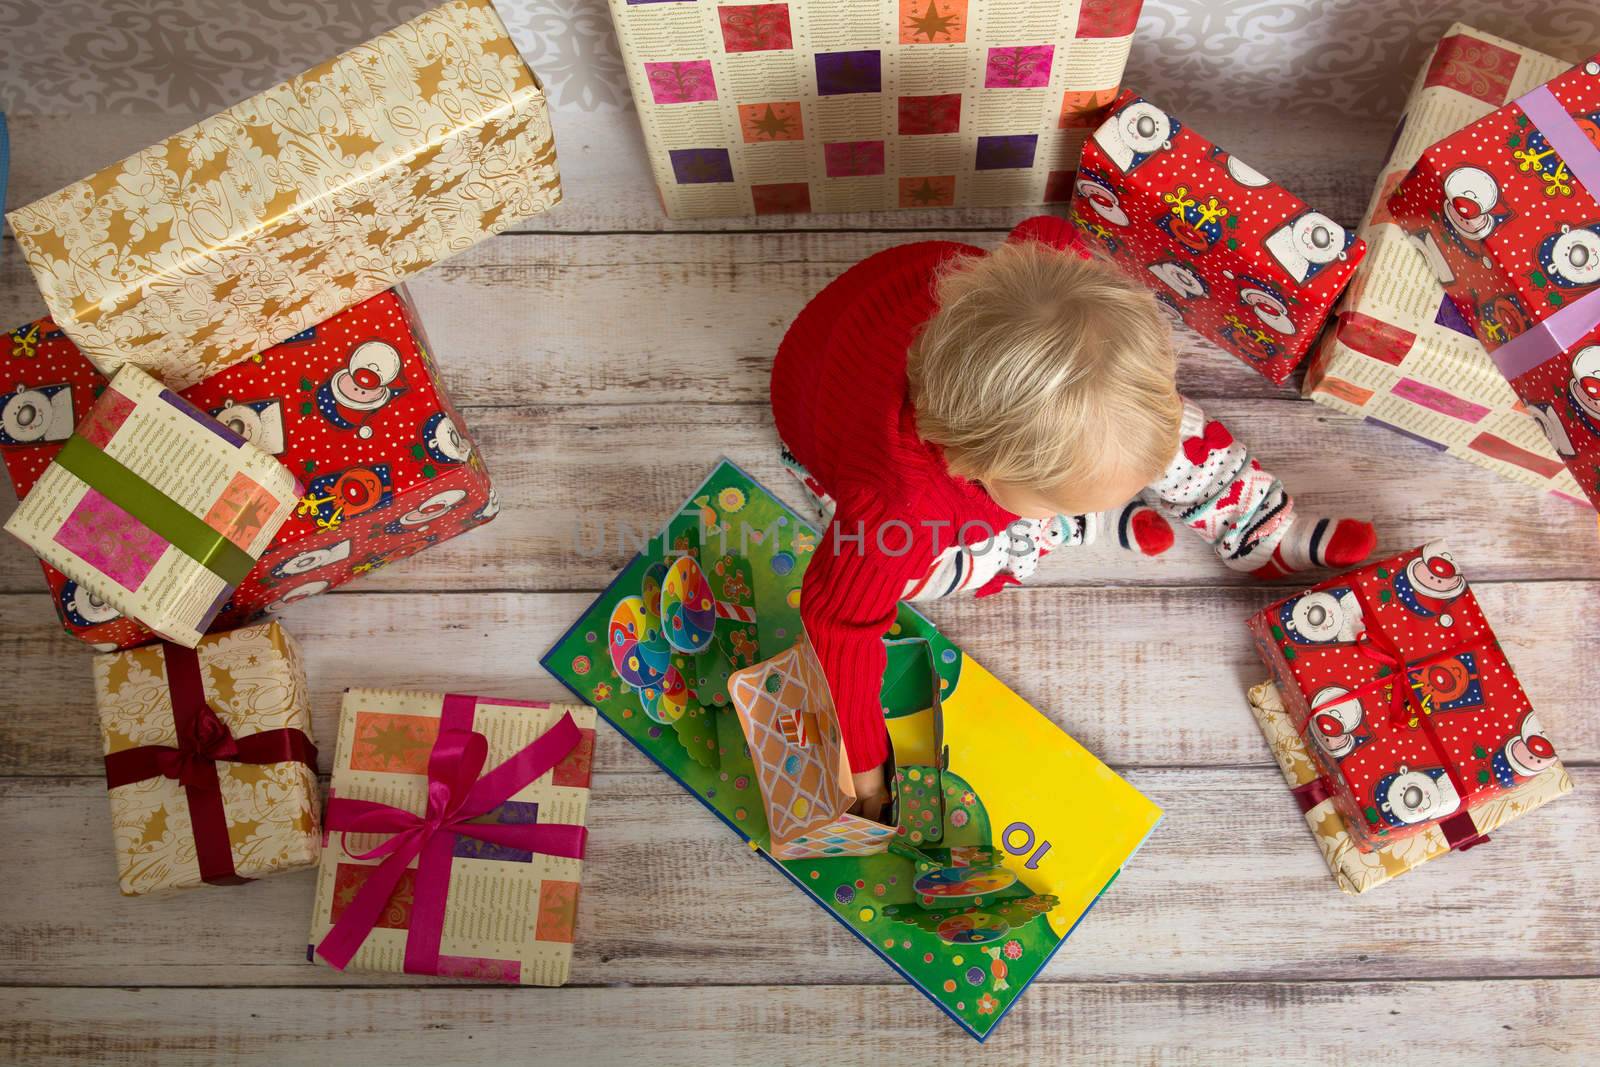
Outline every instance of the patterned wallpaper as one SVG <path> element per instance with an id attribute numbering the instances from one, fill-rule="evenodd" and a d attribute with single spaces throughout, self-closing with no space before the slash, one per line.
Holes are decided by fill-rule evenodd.
<path id="1" fill-rule="evenodd" d="M 1575 58 L 1600 47 L 1600 2 L 1585 0 L 1145 0 L 1126 81 L 1175 110 L 1193 113 L 1238 105 L 1298 114 L 1345 113 L 1387 118 L 1397 112 L 1416 66 L 1441 31 L 1457 18 L 1534 47 Z M 430 0 L 0 0 L 0 35 L 9 53 L 0 70 L 0 109 L 20 112 L 169 111 L 185 116 L 217 110 L 433 6 Z M 600 111 L 631 107 L 604 0 L 496 0 L 504 18 L 561 110 Z"/>

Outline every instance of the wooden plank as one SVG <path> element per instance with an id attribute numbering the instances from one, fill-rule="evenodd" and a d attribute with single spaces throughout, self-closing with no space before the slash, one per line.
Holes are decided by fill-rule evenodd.
<path id="1" fill-rule="evenodd" d="M 1244 690 L 1265 676 L 1241 622 L 1274 595 L 1263 589 L 1018 589 L 982 602 L 952 601 L 935 605 L 934 620 L 996 675 L 1113 766 L 1268 766 L 1272 760 L 1247 709 Z M 572 699 L 536 662 L 591 600 L 590 594 L 496 594 L 328 594 L 295 604 L 284 619 L 305 650 L 317 738 L 328 744 L 334 736 L 340 691 L 352 685 L 434 689 L 536 699 Z M 11 679 L 0 701 L 0 775 L 92 775 L 100 773 L 100 748 L 88 656 L 55 628 L 44 596 L 0 596 L 0 640 Z M 1566 759 L 1578 762 L 1600 758 L 1600 720 L 1590 713 L 1600 682 L 1600 620 L 1594 611 L 1595 583 L 1479 584 L 1478 593 L 1545 724 Z M 601 730 L 597 766 L 613 770 L 648 770 L 651 765 L 609 728 Z"/>
<path id="2" fill-rule="evenodd" d="M 777 441 L 766 406 L 697 404 L 493 408 L 467 413 L 502 499 L 503 510 L 494 523 L 361 580 L 363 590 L 601 589 L 636 549 L 641 532 L 658 530 L 722 455 L 731 458 L 797 507 L 800 488 L 779 464 Z M 1312 513 L 1363 516 L 1378 523 L 1381 547 L 1391 552 L 1445 537 L 1474 580 L 1597 578 L 1600 571 L 1594 512 L 1583 507 L 1506 481 L 1402 437 L 1298 401 L 1245 400 L 1207 403 L 1207 411 L 1231 425 Z M 1181 531 L 1174 549 L 1153 560 L 1105 544 L 1057 553 L 1030 581 L 1044 585 L 1250 585 L 1249 575 L 1229 570 L 1196 538 Z M 35 560 L 21 543 L 6 537 L 0 545 L 0 592 L 32 592 L 42 588 Z M 10 511 L 9 485 L 0 489 L 0 512 Z"/>
<path id="3" fill-rule="evenodd" d="M 640 535 L 662 524 L 719 456 L 730 456 L 799 508 L 799 490 L 777 462 L 777 443 L 766 409 L 732 405 L 680 405 L 671 407 L 537 408 L 489 409 L 470 416 L 505 506 L 494 524 L 364 580 L 368 590 L 476 587 L 562 589 L 602 587 L 636 549 Z M 1212 412 L 1260 443 L 1258 454 L 1298 492 L 1304 510 L 1372 517 L 1389 550 L 1445 536 L 1477 579 L 1600 577 L 1593 512 L 1501 479 L 1352 420 L 1293 403 L 1223 402 L 1209 405 Z M 1042 568 L 1035 581 L 1044 584 L 1253 584 L 1249 576 L 1225 569 L 1198 539 L 1182 534 L 1174 550 L 1154 561 L 1103 544 L 1061 555 Z M 0 551 L 0 588 L 15 592 L 37 590 L 36 565 L 23 546 L 8 540 Z M 1505 501 L 1502 507 L 1443 506 L 1416 485 L 1447 485 L 1451 500 Z M 682 442 L 664 449 L 659 441 Z"/>
<path id="4" fill-rule="evenodd" d="M 464 406 L 507 406 L 532 402 L 599 404 L 702 401 L 766 403 L 771 358 L 793 316 L 828 282 L 862 258 L 910 239 L 948 239 L 990 247 L 1002 240 L 1002 232 L 941 230 L 914 234 L 893 231 L 736 234 L 517 234 L 486 241 L 409 283 L 454 400 Z M 1181 388 L 1194 397 L 1293 397 L 1294 388 L 1274 385 L 1185 327 L 1177 332 Z M 0 322 L 9 326 L 31 321 L 46 311 L 21 255 L 0 260 Z"/>
<path id="5" fill-rule="evenodd" d="M 1600 856 L 1587 846 L 1600 809 L 1595 790 L 1580 790 L 1503 832 L 1488 846 L 1442 859 L 1360 899 L 1339 894 L 1277 770 L 1131 771 L 1130 782 L 1166 809 L 1166 820 L 1048 969 L 1049 981 L 1346 979 L 1528 977 L 1600 973 L 1600 916 L 1584 889 L 1600 880 Z M 407 984 L 406 977 L 334 972 L 305 961 L 306 933 L 315 885 L 309 872 L 277 876 L 238 890 L 213 889 L 127 900 L 116 889 L 102 781 L 77 779 L 0 780 L 10 852 L 0 871 L 0 970 L 11 984 L 139 986 Z M 595 782 L 573 981 L 579 984 L 898 984 L 896 975 L 662 774 L 600 773 Z"/>
<path id="6" fill-rule="evenodd" d="M 1025 589 L 982 601 L 954 600 L 934 606 L 933 619 L 974 657 L 1112 766 L 1267 766 L 1271 760 L 1245 705 L 1245 690 L 1265 676 L 1242 621 L 1276 594 L 1265 589 L 1198 589 Z M 306 650 L 317 738 L 332 741 L 341 690 L 349 686 L 392 686 L 543 699 L 571 699 L 571 695 L 537 661 L 590 602 L 590 593 L 332 593 L 302 601 L 285 613 L 285 622 Z M 46 597 L 0 596 L 0 645 L 9 655 L 11 684 L 0 698 L 0 774 L 97 774 L 101 753 L 88 654 L 54 627 Z M 1600 687 L 1600 664 L 1590 652 L 1600 644 L 1593 582 L 1490 583 L 1476 589 L 1552 738 L 1571 762 L 1600 759 L 1600 721 L 1588 712 Z M 611 729 L 603 729 L 598 765 L 615 769 L 645 769 L 651 766 Z"/>
<path id="7" fill-rule="evenodd" d="M 552 212 L 517 225 L 524 231 L 675 231 L 821 229 L 930 229 L 950 226 L 1001 229 L 1030 212 L 1024 207 L 748 217 L 671 221 L 662 214 L 633 111 L 573 112 L 558 110 L 552 115 L 565 194 L 564 202 Z M 1354 222 L 1364 209 L 1391 133 L 1392 119 L 1354 116 L 1338 119 L 1275 115 L 1270 123 L 1261 122 L 1254 108 L 1231 113 L 1182 115 L 1183 120 L 1241 156 L 1321 210 L 1344 222 Z M 134 113 L 130 114 L 9 115 L 13 151 L 10 205 L 24 205 L 201 119 L 202 114 Z"/>
<path id="8" fill-rule="evenodd" d="M 910 990 L 877 987 L 604 989 L 531 990 L 463 988 L 447 984 L 409 990 L 347 991 L 206 989 L 202 998 L 188 990 L 8 989 L 0 994 L 0 1031 L 16 1061 L 42 1065 L 87 1062 L 176 1067 L 221 1063 L 279 1065 L 287 1058 L 321 1056 L 335 1044 L 340 1055 L 397 1067 L 472 1061 L 564 1064 L 759 1065 L 855 1062 L 891 1065 L 967 1064 L 979 1052 L 966 1036 Z M 1600 1028 L 1593 1006 L 1600 980 L 1546 981 L 1055 985 L 1034 989 L 991 1036 L 981 1055 L 998 1062 L 1196 1065 L 1314 1063 L 1327 1067 L 1392 1062 L 1498 1063 L 1507 1055 L 1552 1067 L 1589 1062 Z"/>

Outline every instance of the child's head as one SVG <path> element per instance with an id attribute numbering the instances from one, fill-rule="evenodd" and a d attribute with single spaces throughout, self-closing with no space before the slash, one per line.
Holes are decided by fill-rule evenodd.
<path id="1" fill-rule="evenodd" d="M 1151 295 L 1108 264 L 1032 241 L 1008 242 L 989 255 L 961 261 L 938 282 L 938 310 L 911 347 L 908 358 L 911 397 L 920 436 L 942 447 L 952 472 L 981 483 L 1001 507 L 1024 516 L 1096 512 L 1126 502 L 1160 473 L 1176 453 L 1182 404 L 1175 387 L 1175 359 L 1168 322 Z"/>

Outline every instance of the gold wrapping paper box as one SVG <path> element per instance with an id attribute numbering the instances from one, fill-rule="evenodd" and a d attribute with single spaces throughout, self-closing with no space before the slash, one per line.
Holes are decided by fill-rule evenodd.
<path id="1" fill-rule="evenodd" d="M 1304 817 L 1340 890 L 1348 894 L 1361 894 L 1451 851 L 1452 845 L 1437 824 L 1419 833 L 1364 853 L 1358 849 L 1330 795 L 1305 810 Z M 1295 728 L 1275 685 L 1266 681 L 1249 689 L 1250 708 L 1291 790 L 1298 790 L 1316 781 L 1323 773 Z M 1558 762 L 1519 787 L 1472 808 L 1471 819 L 1479 835 L 1489 834 L 1574 789 L 1568 771 Z"/>
<path id="2" fill-rule="evenodd" d="M 177 390 L 263 350 L 558 202 L 561 192 L 544 93 L 488 0 L 455 0 L 7 216 L 55 321 L 104 373 L 128 363 L 143 366 Z"/>
<path id="3" fill-rule="evenodd" d="M 314 866 L 320 851 L 316 769 L 296 761 L 255 764 L 222 760 L 215 764 L 233 869 L 240 878 L 253 878 Z M 206 702 L 236 740 L 275 730 L 300 730 L 310 740 L 312 728 L 305 677 L 296 643 L 276 622 L 209 635 L 195 649 Z M 108 789 L 121 892 L 130 896 L 204 885 L 188 791 L 179 780 L 158 775 Z M 178 746 L 178 728 L 165 645 L 158 644 L 94 657 L 94 677 L 106 757 L 145 746 Z"/>
<path id="4" fill-rule="evenodd" d="M 38 555 L 96 597 L 173 642 L 193 647 L 298 504 L 300 489 L 292 473 L 269 454 L 241 438 L 135 366 L 120 370 L 4 526 Z"/>
<path id="5" fill-rule="evenodd" d="M 510 823 L 586 824 L 597 711 L 585 705 L 519 701 L 393 690 L 350 689 L 344 695 L 330 785 L 329 797 L 373 801 L 421 814 L 428 804 L 428 759 L 441 729 L 470 729 L 488 741 L 487 774 L 571 713 L 582 740 L 566 757 L 480 821 Z M 560 986 L 569 976 L 584 860 L 507 848 L 462 835 L 454 839 L 436 975 L 524 985 Z M 358 857 L 389 838 L 386 834 L 330 831 L 321 859 L 310 937 L 312 948 L 321 942 L 382 860 Z M 415 860 L 349 965 L 349 970 L 404 972 L 419 861 Z"/>

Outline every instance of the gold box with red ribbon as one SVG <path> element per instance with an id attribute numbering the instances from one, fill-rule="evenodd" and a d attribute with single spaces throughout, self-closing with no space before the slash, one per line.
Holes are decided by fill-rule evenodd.
<path id="1" fill-rule="evenodd" d="M 295 641 L 275 622 L 207 636 L 193 649 L 165 642 L 95 657 L 94 670 L 121 892 L 130 895 L 210 884 L 229 884 L 315 865 L 320 852 L 316 764 L 305 678 Z"/>
<path id="2" fill-rule="evenodd" d="M 1356 896 L 1382 885 L 1436 858 L 1490 841 L 1490 837 L 1527 814 L 1572 791 L 1572 778 L 1559 762 L 1520 785 L 1474 807 L 1464 817 L 1429 825 L 1413 836 L 1397 839 L 1365 852 L 1357 848 L 1346 820 L 1336 808 L 1329 779 L 1313 755 L 1302 733 L 1296 730 L 1276 685 L 1265 681 L 1249 689 L 1250 708 L 1340 891 Z"/>
<path id="3" fill-rule="evenodd" d="M 1334 802 L 1362 852 L 1413 835 L 1437 823 L 1449 836 L 1456 821 L 1465 834 L 1471 809 L 1558 765 L 1555 752 L 1460 568 L 1444 544 L 1436 542 L 1351 571 L 1270 606 L 1248 620 L 1258 652 L 1271 671 L 1296 730 L 1326 770 Z"/>

